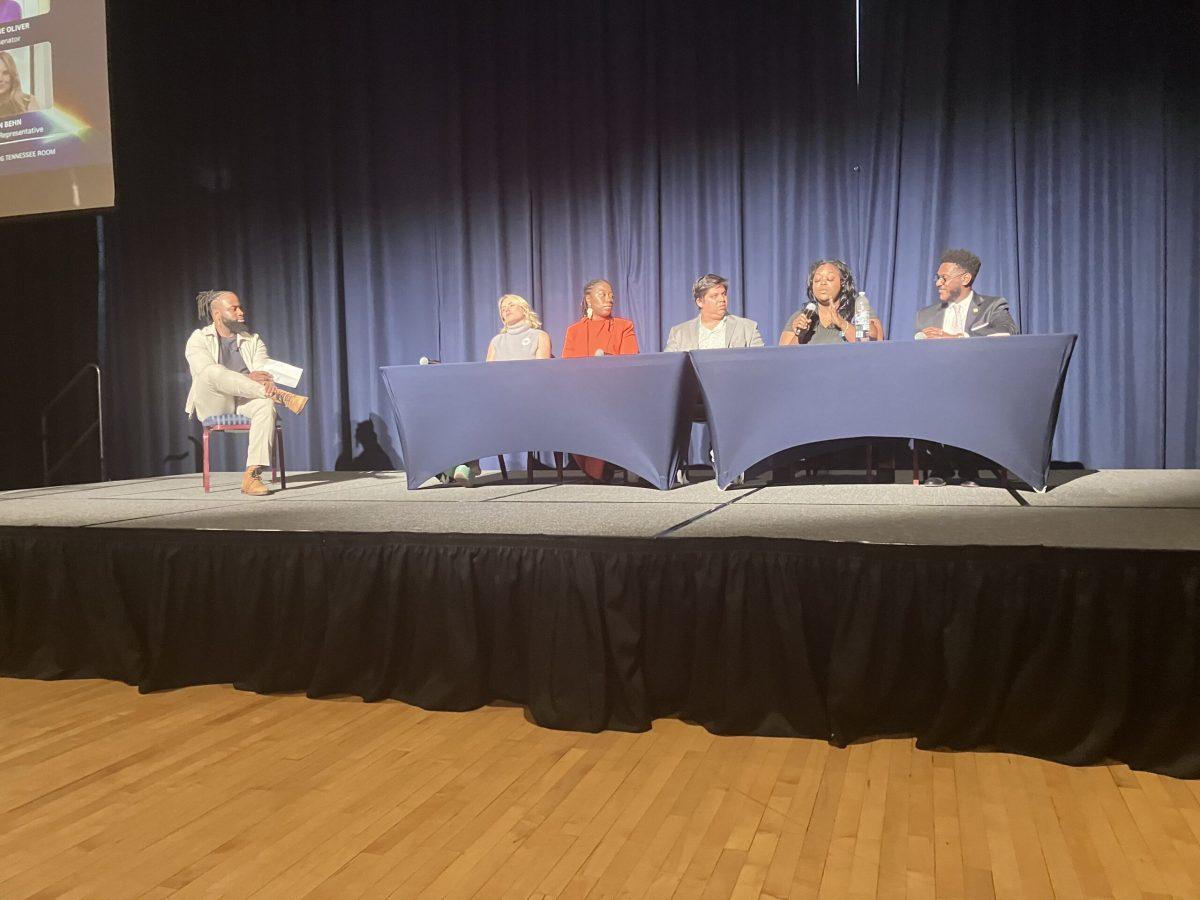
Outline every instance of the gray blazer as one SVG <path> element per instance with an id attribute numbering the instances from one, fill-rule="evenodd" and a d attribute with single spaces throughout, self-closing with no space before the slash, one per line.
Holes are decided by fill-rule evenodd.
<path id="1" fill-rule="evenodd" d="M 965 334 L 970 337 L 998 334 L 1018 334 L 1019 330 L 1012 316 L 1006 299 L 1002 297 L 984 295 L 976 293 L 968 309 L 964 329 Z M 939 302 L 919 310 L 916 317 L 915 332 L 919 333 L 929 327 L 942 328 L 945 305 Z"/>
<path id="2" fill-rule="evenodd" d="M 763 347 L 764 343 L 755 321 L 727 314 L 726 319 L 726 347 Z M 699 349 L 699 338 L 700 316 L 692 319 L 674 326 L 670 330 L 664 352 L 678 352 Z"/>

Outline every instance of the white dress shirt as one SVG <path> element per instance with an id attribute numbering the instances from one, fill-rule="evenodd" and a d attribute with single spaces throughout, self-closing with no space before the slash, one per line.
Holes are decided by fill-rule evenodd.
<path id="1" fill-rule="evenodd" d="M 947 304 L 943 317 L 942 330 L 949 334 L 964 334 L 967 314 L 974 297 L 973 291 L 969 291 L 963 298 L 955 302 Z"/>
<path id="2" fill-rule="evenodd" d="M 727 344 L 726 331 L 727 322 L 726 318 L 722 318 L 716 326 L 710 330 L 701 322 L 698 327 L 698 349 L 726 348 Z"/>

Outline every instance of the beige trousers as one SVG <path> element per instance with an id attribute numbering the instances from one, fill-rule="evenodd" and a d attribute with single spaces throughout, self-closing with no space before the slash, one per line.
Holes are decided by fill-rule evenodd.
<path id="1" fill-rule="evenodd" d="M 267 399 L 263 386 L 246 376 L 219 365 L 211 365 L 194 382 L 195 415 L 202 421 L 213 415 L 236 413 L 251 419 L 246 467 L 270 467 L 276 419 L 276 405 L 273 400 Z"/>

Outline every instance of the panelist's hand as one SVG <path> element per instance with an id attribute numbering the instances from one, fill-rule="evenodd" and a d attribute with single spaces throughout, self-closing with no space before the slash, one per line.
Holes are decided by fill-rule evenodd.
<path id="1" fill-rule="evenodd" d="M 920 332 L 928 339 L 959 338 L 964 337 L 964 335 L 947 332 L 940 328 L 932 327 L 927 327 Z"/>
<path id="2" fill-rule="evenodd" d="M 793 323 L 793 331 L 806 331 L 811 327 L 812 320 L 810 315 L 802 312 L 801 314 L 796 317 Z"/>
<path id="3" fill-rule="evenodd" d="M 255 371 L 249 373 L 249 377 L 256 382 L 262 385 L 268 398 L 273 396 L 277 389 L 272 376 L 268 373 L 264 371 Z"/>

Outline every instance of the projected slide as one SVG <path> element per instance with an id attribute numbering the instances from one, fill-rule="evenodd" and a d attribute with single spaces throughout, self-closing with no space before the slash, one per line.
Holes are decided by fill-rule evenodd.
<path id="1" fill-rule="evenodd" d="M 111 207 L 114 197 L 104 0 L 0 0 L 0 217 Z"/>

